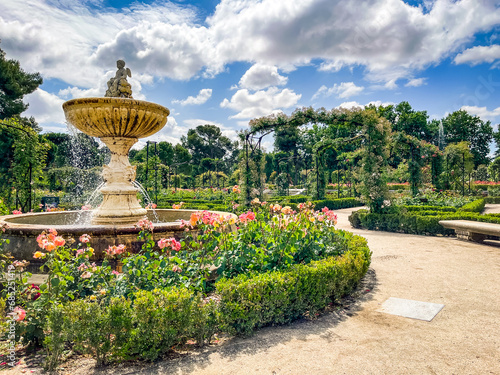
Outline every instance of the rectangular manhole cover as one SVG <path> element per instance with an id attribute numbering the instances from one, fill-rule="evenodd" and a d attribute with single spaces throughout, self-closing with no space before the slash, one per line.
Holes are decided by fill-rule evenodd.
<path id="1" fill-rule="evenodd" d="M 442 304 L 431 303 L 391 297 L 385 301 L 377 311 L 409 318 L 427 321 L 431 321 L 441 310 L 445 306 Z"/>

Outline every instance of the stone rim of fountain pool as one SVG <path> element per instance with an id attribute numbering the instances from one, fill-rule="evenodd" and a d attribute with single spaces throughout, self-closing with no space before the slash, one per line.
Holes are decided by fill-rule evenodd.
<path id="1" fill-rule="evenodd" d="M 95 251 L 94 259 L 102 259 L 104 250 L 111 245 L 125 244 L 130 251 L 135 252 L 139 250 L 142 243 L 136 239 L 140 229 L 134 225 L 104 225 L 82 224 L 54 224 L 51 218 L 60 219 L 64 216 L 76 217 L 81 216 L 91 216 L 92 211 L 64 211 L 40 213 L 30 213 L 19 215 L 8 215 L 0 217 L 0 225 L 8 224 L 3 237 L 9 239 L 12 255 L 17 259 L 33 260 L 33 254 L 38 248 L 36 237 L 42 232 L 53 228 L 67 240 L 71 238 L 75 240 L 73 246 L 78 244 L 78 237 L 84 234 L 88 234 L 92 237 L 91 244 Z M 153 219 L 154 213 L 161 219 L 173 214 L 175 215 L 174 221 L 165 221 L 154 224 L 153 237 L 155 241 L 165 237 L 173 237 L 180 238 L 185 235 L 186 228 L 182 227 L 180 219 L 189 220 L 191 214 L 201 210 L 187 209 L 182 210 L 164 209 L 147 210 L 148 218 Z M 218 211 L 208 211 L 220 215 L 237 217 L 233 213 Z M 38 222 L 42 218 L 46 223 Z"/>

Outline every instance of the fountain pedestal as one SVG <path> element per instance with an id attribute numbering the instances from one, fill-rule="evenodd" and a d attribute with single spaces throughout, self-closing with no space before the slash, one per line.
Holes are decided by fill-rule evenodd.
<path id="1" fill-rule="evenodd" d="M 136 138 L 114 137 L 102 137 L 100 138 L 111 151 L 111 159 L 109 164 L 104 166 L 102 175 L 106 185 L 100 190 L 103 195 L 103 201 L 100 207 L 95 211 L 91 221 L 92 224 L 107 224 L 111 222 L 117 225 L 133 224 L 146 217 L 147 210 L 142 208 L 137 197 L 138 189 L 133 185 L 136 175 L 136 167 L 131 165 L 128 158 L 129 149 L 139 140 Z"/>
<path id="2" fill-rule="evenodd" d="M 169 110 L 162 106 L 148 102 L 126 98 L 104 97 L 106 98 L 88 98 L 74 99 L 64 103 L 63 107 L 67 120 L 84 133 L 101 139 L 111 151 L 111 162 L 105 166 L 102 175 L 106 185 L 100 190 L 103 195 L 103 203 L 94 213 L 91 223 L 102 225 L 130 225 L 146 217 L 147 211 L 140 206 L 137 196 L 138 189 L 133 185 L 136 175 L 136 168 L 130 164 L 128 157 L 129 149 L 141 138 L 148 137 L 163 128 L 166 123 Z"/>

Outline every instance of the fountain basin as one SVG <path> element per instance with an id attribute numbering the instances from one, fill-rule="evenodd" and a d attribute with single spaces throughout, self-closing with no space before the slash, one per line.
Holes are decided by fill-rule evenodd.
<path id="1" fill-rule="evenodd" d="M 158 104 L 145 101 L 125 98 L 101 97 L 102 98 L 83 98 L 73 99 L 63 103 L 63 109 L 68 121 L 81 131 L 90 136 L 102 138 L 103 137 L 144 138 L 156 133 L 164 127 L 167 121 L 167 117 L 170 113 L 168 109 Z"/>
<path id="2" fill-rule="evenodd" d="M 6 224 L 8 227 L 1 238 L 8 239 L 10 243 L 4 245 L 15 259 L 24 260 L 33 260 L 34 251 L 40 250 L 36 241 L 37 236 L 43 231 L 53 228 L 57 230 L 58 234 L 67 240 L 74 239 L 75 241 L 72 247 L 76 247 L 79 237 L 83 234 L 89 234 L 91 238 L 91 245 L 95 251 L 93 259 L 98 260 L 104 258 L 104 251 L 111 245 L 125 244 L 130 252 L 138 252 L 143 244 L 136 239 L 140 230 L 133 225 L 90 225 L 92 211 L 58 211 L 60 212 L 32 213 L 20 215 L 9 215 L 0 217 L 0 225 Z M 156 242 L 160 239 L 174 237 L 180 240 L 185 234 L 185 228 L 181 228 L 180 219 L 188 221 L 192 213 L 199 210 L 184 210 L 159 209 L 155 210 L 147 210 L 147 218 L 152 221 L 158 218 L 161 223 L 154 223 L 153 237 Z M 231 213 L 215 211 L 209 211 L 226 216 L 237 216 Z M 198 230 L 194 227 L 193 231 Z"/>

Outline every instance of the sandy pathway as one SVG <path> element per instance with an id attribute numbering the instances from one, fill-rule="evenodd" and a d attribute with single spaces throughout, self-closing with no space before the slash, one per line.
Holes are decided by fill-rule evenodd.
<path id="1" fill-rule="evenodd" d="M 351 209 L 338 210 L 339 220 L 338 227 L 366 237 L 373 252 L 372 264 L 355 301 L 346 301 L 344 308 L 324 315 L 315 321 L 301 321 L 285 326 L 264 328 L 249 338 L 236 338 L 217 346 L 211 346 L 195 352 L 153 364 L 126 366 L 97 370 L 93 368 L 93 361 L 81 359 L 66 369 L 63 374 L 266 374 L 274 375 L 295 374 L 500 374 L 500 248 L 459 241 L 453 238 L 417 236 L 352 229 L 347 219 Z M 394 297 L 445 304 L 444 308 L 431 322 L 409 319 L 376 311 L 388 297 Z"/>

